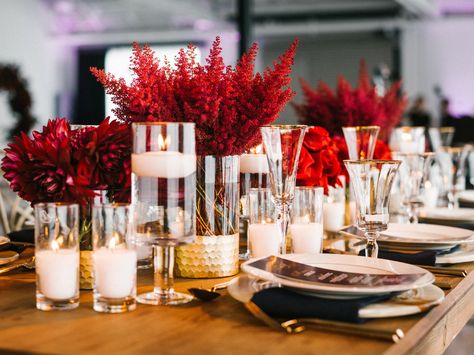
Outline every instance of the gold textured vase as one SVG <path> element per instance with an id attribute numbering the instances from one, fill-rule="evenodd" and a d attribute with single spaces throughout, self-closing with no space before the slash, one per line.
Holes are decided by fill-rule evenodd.
<path id="1" fill-rule="evenodd" d="M 88 250 L 80 251 L 80 289 L 85 290 L 89 290 L 93 289 L 93 270 L 92 251 Z"/>
<path id="2" fill-rule="evenodd" d="M 176 248 L 176 270 L 177 276 L 191 278 L 213 278 L 224 277 L 234 275 L 239 272 L 238 254 L 239 256 L 239 234 L 221 236 L 197 236 L 195 243 Z"/>

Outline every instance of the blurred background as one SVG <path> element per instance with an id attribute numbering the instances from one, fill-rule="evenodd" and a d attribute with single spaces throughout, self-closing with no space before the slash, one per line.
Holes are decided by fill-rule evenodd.
<path id="1" fill-rule="evenodd" d="M 254 40 L 261 46 L 256 68 L 263 69 L 286 49 L 294 37 L 300 37 L 300 42 L 293 71 L 293 88 L 297 91 L 296 102 L 301 100 L 299 77 L 315 85 L 320 78 L 334 87 L 338 73 L 343 75 L 356 85 L 360 59 L 366 59 L 373 81 L 383 90 L 392 80 L 403 79 L 403 89 L 410 99 L 409 109 L 416 102 L 429 116 L 431 126 L 441 125 L 440 106 L 444 98 L 449 100 L 447 110 L 455 117 L 474 115 L 474 51 L 474 1 L 470 0 L 109 0 L 22 0 L 2 2 L 0 14 L 0 65 L 12 64 L 18 67 L 33 100 L 32 111 L 38 126 L 55 116 L 66 116 L 76 123 L 97 123 L 112 112 L 102 88 L 88 72 L 90 66 L 104 67 L 117 75 L 126 76 L 131 42 L 150 43 L 159 55 L 172 58 L 180 47 L 192 42 L 198 46 L 201 59 L 206 58 L 211 43 L 216 35 L 221 35 L 226 64 L 234 64 L 242 51 Z M 5 145 L 7 133 L 17 118 L 8 103 L 9 91 L 0 86 L 0 142 Z M 296 122 L 293 110 L 289 105 L 279 118 L 282 123 Z"/>

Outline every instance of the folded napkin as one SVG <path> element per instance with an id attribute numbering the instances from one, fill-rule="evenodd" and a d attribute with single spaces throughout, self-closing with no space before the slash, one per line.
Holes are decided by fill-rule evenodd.
<path id="1" fill-rule="evenodd" d="M 413 253 L 409 253 L 389 251 L 385 251 L 379 250 L 378 258 L 384 259 L 406 263 L 411 264 L 417 265 L 434 266 L 436 263 L 436 257 L 439 253 L 435 250 L 421 251 Z M 364 249 L 359 252 L 359 256 L 365 256 L 365 251 Z"/>
<path id="2" fill-rule="evenodd" d="M 360 299 L 331 299 L 319 298 L 300 294 L 284 288 L 269 288 L 254 294 L 251 301 L 261 308 L 264 312 L 273 317 L 290 319 L 293 318 L 316 318 L 357 323 L 361 323 L 366 320 L 358 316 L 359 310 L 367 305 L 389 299 L 392 295 L 377 296 Z"/>
<path id="3" fill-rule="evenodd" d="M 13 241 L 27 243 L 34 243 L 34 229 L 26 229 L 17 231 L 15 231 L 7 234 L 11 241 Z"/>

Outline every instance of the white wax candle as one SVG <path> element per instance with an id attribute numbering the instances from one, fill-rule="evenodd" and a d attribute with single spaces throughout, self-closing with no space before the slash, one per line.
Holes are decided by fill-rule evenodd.
<path id="1" fill-rule="evenodd" d="M 35 264 L 40 292 L 47 298 L 54 300 L 65 300 L 74 297 L 78 291 L 79 257 L 79 253 L 71 249 L 60 249 L 58 250 L 40 250 L 35 252 Z"/>
<path id="2" fill-rule="evenodd" d="M 150 258 L 152 255 L 152 248 L 150 244 L 148 243 L 152 240 L 151 239 L 149 235 L 145 233 L 137 233 L 134 242 L 138 260 L 142 260 Z"/>
<path id="3" fill-rule="evenodd" d="M 339 231 L 344 225 L 345 207 L 343 202 L 325 202 L 323 205 L 323 221 L 324 229 L 328 231 Z"/>
<path id="4" fill-rule="evenodd" d="M 132 164 L 132 172 L 139 176 L 150 177 L 173 178 L 179 178 L 188 176 L 192 174 L 196 171 L 196 159 L 195 155 L 185 154 L 169 151 L 160 151 L 156 152 L 148 152 L 137 154 L 132 154 L 131 160 Z"/>
<path id="5" fill-rule="evenodd" d="M 436 186 L 432 186 L 430 182 L 428 180 L 425 184 L 425 187 L 423 196 L 424 206 L 427 208 L 433 208 L 437 207 L 437 203 L 439 195 L 439 190 Z"/>
<path id="6" fill-rule="evenodd" d="M 278 227 L 275 223 L 263 224 L 250 224 L 248 228 L 248 235 L 249 241 L 250 251 L 252 258 L 256 258 L 279 254 L 280 240 L 280 235 L 281 233 Z"/>
<path id="7" fill-rule="evenodd" d="M 322 224 L 318 223 L 297 223 L 290 225 L 290 231 L 292 240 L 293 252 L 296 253 L 320 253 L 321 251 L 323 235 L 323 228 Z"/>
<path id="8" fill-rule="evenodd" d="M 122 298 L 130 296 L 135 285 L 136 279 L 136 272 L 137 254 L 135 250 L 123 249 L 109 249 L 103 248 L 93 252 L 94 274 L 95 287 L 97 292 L 103 297 L 112 298 Z"/>
<path id="9" fill-rule="evenodd" d="M 265 154 L 242 154 L 240 157 L 240 173 L 268 173 L 268 163 L 267 158 Z"/>
<path id="10" fill-rule="evenodd" d="M 350 201 L 349 204 L 350 221 L 351 225 L 353 223 L 355 223 L 357 216 L 356 202 L 354 201 Z"/>

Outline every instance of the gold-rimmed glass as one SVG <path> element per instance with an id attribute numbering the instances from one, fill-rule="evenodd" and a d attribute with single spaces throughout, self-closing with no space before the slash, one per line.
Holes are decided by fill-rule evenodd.
<path id="1" fill-rule="evenodd" d="M 359 160 L 372 159 L 374 152 L 377 139 L 380 130 L 380 126 L 353 126 L 351 127 L 344 127 L 342 128 L 347 147 L 350 160 Z"/>
<path id="2" fill-rule="evenodd" d="M 378 254 L 378 250 L 377 239 L 381 231 L 386 230 L 389 222 L 389 216 L 388 205 L 390 193 L 394 178 L 401 162 L 398 160 L 343 160 L 350 176 L 350 182 L 355 194 L 357 214 L 357 227 L 365 232 L 366 241 L 367 241 L 365 252 L 367 257 L 377 258 Z"/>

